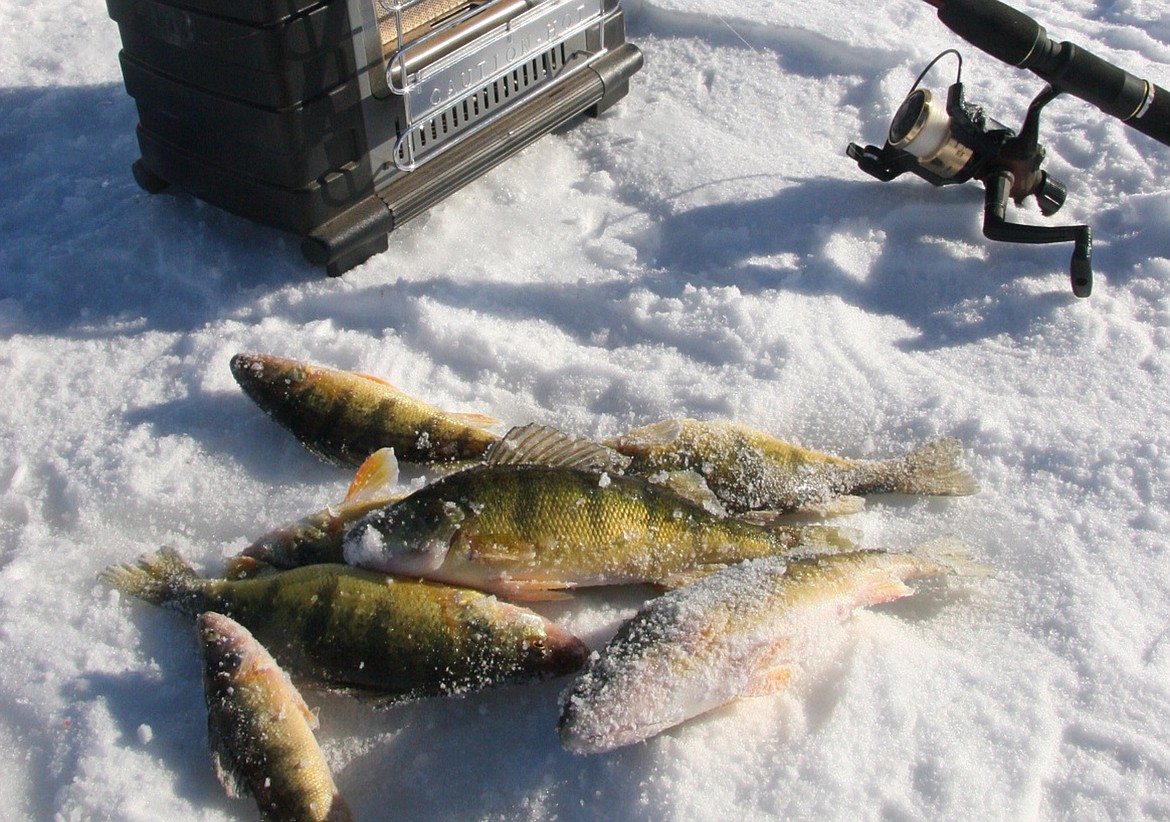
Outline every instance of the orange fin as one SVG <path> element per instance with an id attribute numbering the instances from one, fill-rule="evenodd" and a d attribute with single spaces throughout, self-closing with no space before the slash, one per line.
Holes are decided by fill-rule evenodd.
<path id="1" fill-rule="evenodd" d="M 471 426 L 484 428 L 500 424 L 500 420 L 487 415 L 474 412 L 444 412 L 451 416 Z"/>
<path id="2" fill-rule="evenodd" d="M 795 670 L 790 666 L 778 666 L 759 673 L 749 681 L 742 695 L 746 697 L 755 697 L 772 695 L 786 689 L 795 676 Z"/>
<path id="3" fill-rule="evenodd" d="M 273 573 L 277 570 L 270 564 L 259 559 L 243 555 L 228 558 L 225 565 L 224 578 L 231 580 L 238 580 L 251 579 L 266 574 Z"/>
<path id="4" fill-rule="evenodd" d="M 343 504 L 359 503 L 388 498 L 387 487 L 396 483 L 399 475 L 398 463 L 392 448 L 381 448 L 373 453 L 358 468 L 346 494 Z"/>
<path id="5" fill-rule="evenodd" d="M 913 594 L 914 590 L 897 577 L 887 576 L 876 580 L 867 586 L 854 598 L 863 605 L 874 605 L 891 602 Z"/>
<path id="6" fill-rule="evenodd" d="M 573 587 L 572 583 L 556 581 L 521 580 L 511 579 L 493 582 L 490 587 L 495 592 L 506 598 L 524 601 L 561 601 L 571 599 L 572 595 L 565 590 Z"/>
<path id="7" fill-rule="evenodd" d="M 364 372 L 352 372 L 357 376 L 371 381 L 381 385 L 392 389 L 401 393 L 399 389 L 384 379 Z"/>

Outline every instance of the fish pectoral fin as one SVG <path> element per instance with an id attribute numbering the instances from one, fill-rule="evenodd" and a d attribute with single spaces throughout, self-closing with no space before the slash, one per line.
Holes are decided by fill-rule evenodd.
<path id="1" fill-rule="evenodd" d="M 687 500 L 718 516 L 726 516 L 727 512 L 722 502 L 709 487 L 705 478 L 696 471 L 688 470 L 664 472 L 647 477 L 650 481 L 667 488 Z"/>
<path id="2" fill-rule="evenodd" d="M 399 467 L 393 448 L 380 448 L 368 457 L 357 470 L 344 499 L 343 506 L 351 504 L 387 499 L 392 495 L 387 491 L 388 487 L 398 483 Z"/>
<path id="3" fill-rule="evenodd" d="M 860 543 L 860 532 L 854 528 L 812 524 L 807 525 L 794 523 L 778 522 L 767 526 L 775 535 L 785 540 L 791 550 L 799 552 L 836 553 L 854 550 Z"/>
<path id="4" fill-rule="evenodd" d="M 759 672 L 750 679 L 742 695 L 746 697 L 756 697 L 772 695 L 786 689 L 795 677 L 797 671 L 790 665 L 781 665 Z"/>
<path id="5" fill-rule="evenodd" d="M 913 594 L 914 590 L 899 578 L 892 576 L 886 576 L 875 580 L 861 590 L 855 598 L 858 603 L 865 605 L 876 605 L 891 602 Z"/>
<path id="6" fill-rule="evenodd" d="M 224 741 L 219 729 L 218 723 L 209 720 L 208 727 L 208 741 L 213 767 L 217 778 L 230 798 L 239 799 L 250 796 L 251 792 L 242 774 L 237 770 L 233 756 Z"/>
<path id="7" fill-rule="evenodd" d="M 319 720 L 317 712 L 308 705 L 299 691 L 293 683 L 287 672 L 281 671 L 281 675 L 284 681 L 287 701 L 304 719 L 310 730 L 316 730 L 319 726 Z"/>
<path id="8" fill-rule="evenodd" d="M 574 587 L 572 583 L 561 581 L 539 580 L 524 580 L 511 579 L 494 582 L 491 586 L 492 590 L 509 599 L 524 601 L 561 601 L 571 599 L 572 595 L 565 590 Z"/>
<path id="9" fill-rule="evenodd" d="M 536 551 L 533 546 L 523 544 L 515 545 L 488 539 L 481 539 L 467 536 L 466 541 L 470 560 L 474 562 L 495 563 L 530 563 L 535 561 L 537 557 Z"/>
<path id="10" fill-rule="evenodd" d="M 825 519 L 859 513 L 865 510 L 866 499 L 857 495 L 843 495 L 818 503 L 810 503 L 789 509 L 759 509 L 735 513 L 734 518 L 763 527 L 778 525 L 790 525 L 794 526 L 819 522 Z"/>
<path id="11" fill-rule="evenodd" d="M 790 514 L 794 519 L 799 517 L 822 519 L 853 514 L 863 511 L 865 507 L 865 497 L 858 495 L 842 495 L 817 503 L 811 503 L 794 509 Z"/>

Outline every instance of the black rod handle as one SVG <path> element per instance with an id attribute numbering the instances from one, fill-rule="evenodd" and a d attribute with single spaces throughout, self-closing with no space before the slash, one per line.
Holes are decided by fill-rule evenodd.
<path id="1" fill-rule="evenodd" d="M 1031 70 L 1059 90 L 1081 98 L 1159 142 L 1170 146 L 1170 92 L 1148 81 L 1135 76 L 1084 49 L 1069 42 L 1057 42 L 1049 39 L 1045 28 L 1032 18 L 997 0 L 925 0 L 938 10 L 938 18 L 951 30 L 982 50 L 1011 65 Z"/>

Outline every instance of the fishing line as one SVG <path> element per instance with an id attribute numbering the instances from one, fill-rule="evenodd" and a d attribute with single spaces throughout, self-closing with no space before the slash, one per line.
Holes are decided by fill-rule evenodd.
<path id="1" fill-rule="evenodd" d="M 723 17 L 716 12 L 713 12 L 714 16 L 724 25 L 746 46 L 754 53 L 758 53 L 756 49 Z"/>

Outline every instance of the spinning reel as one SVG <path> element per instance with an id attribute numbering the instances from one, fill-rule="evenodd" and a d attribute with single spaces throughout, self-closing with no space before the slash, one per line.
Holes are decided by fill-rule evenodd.
<path id="1" fill-rule="evenodd" d="M 1009 222 L 1006 217 L 1008 199 L 1019 205 L 1034 196 L 1044 217 L 1053 215 L 1063 206 L 1067 193 L 1065 185 L 1041 169 L 1046 153 L 1038 141 L 1040 111 L 1061 92 L 1050 84 L 1033 100 L 1018 134 L 985 114 L 983 108 L 966 102 L 961 78 L 962 56 L 953 49 L 942 52 L 922 71 L 892 119 L 886 143 L 881 147 L 849 144 L 847 152 L 863 171 L 885 182 L 909 171 L 936 186 L 964 183 L 975 178 L 985 186 L 983 234 L 990 240 L 1039 244 L 1073 241 L 1074 247 L 1070 268 L 1072 290 L 1077 297 L 1088 297 L 1092 290 L 1091 230 L 1087 225 L 1041 226 Z M 946 55 L 954 55 L 958 63 L 955 80 L 942 102 L 920 84 L 928 72 Z"/>
<path id="2" fill-rule="evenodd" d="M 893 118 L 887 142 L 884 147 L 849 145 L 847 153 L 864 171 L 884 181 L 909 171 L 938 186 L 978 179 L 986 188 L 983 232 L 989 239 L 1025 243 L 1074 242 L 1071 270 L 1072 290 L 1079 297 L 1087 297 L 1092 290 L 1091 233 L 1087 226 L 1044 227 L 1011 223 L 1006 220 L 1006 205 L 1009 198 L 1018 204 L 1034 195 L 1045 217 L 1057 212 L 1067 196 L 1065 186 L 1040 169 L 1045 153 L 1038 143 L 1039 114 L 1042 108 L 1062 93 L 1072 94 L 1164 145 L 1170 145 L 1170 91 L 1133 75 L 1069 41 L 1055 42 L 1038 22 L 998 0 L 925 0 L 938 10 L 939 21 L 972 44 L 1010 65 L 1032 71 L 1048 83 L 1030 105 L 1019 135 L 987 117 L 981 109 L 964 101 L 961 79 L 961 57 L 953 49 L 942 53 L 923 72 Z M 957 56 L 960 65 L 944 105 L 919 85 L 928 70 L 948 52 Z"/>

